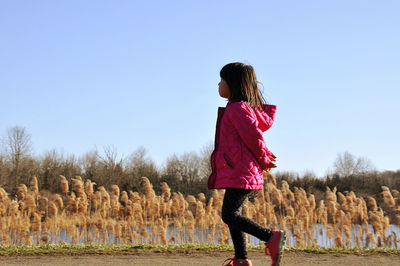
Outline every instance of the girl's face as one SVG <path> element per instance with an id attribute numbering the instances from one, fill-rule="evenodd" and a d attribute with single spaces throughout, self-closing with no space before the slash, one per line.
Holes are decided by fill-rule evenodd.
<path id="1" fill-rule="evenodd" d="M 230 92 L 229 86 L 228 85 L 225 80 L 221 78 L 221 81 L 218 83 L 219 87 L 219 95 L 223 98 L 229 98 L 231 93 Z"/>

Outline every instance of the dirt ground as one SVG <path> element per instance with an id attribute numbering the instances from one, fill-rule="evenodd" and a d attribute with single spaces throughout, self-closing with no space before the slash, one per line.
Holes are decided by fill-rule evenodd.
<path id="1" fill-rule="evenodd" d="M 89 255 L 54 255 L 32 256 L 18 256 L 0 257 L 0 265 L 62 265 L 67 266 L 90 265 L 100 266 L 105 265 L 138 265 L 142 266 L 146 265 L 153 266 L 181 266 L 185 265 L 202 266 L 216 266 L 222 265 L 225 259 L 233 255 L 229 253 L 222 252 L 218 253 L 167 254 L 161 253 L 139 254 Z M 400 255 L 355 255 L 333 254 L 285 253 L 280 266 L 330 265 L 352 265 L 357 266 L 368 265 L 381 266 L 388 265 L 392 266 L 396 265 L 400 265 Z M 252 252 L 248 254 L 254 266 L 263 265 L 270 265 L 270 260 L 264 254 Z"/>

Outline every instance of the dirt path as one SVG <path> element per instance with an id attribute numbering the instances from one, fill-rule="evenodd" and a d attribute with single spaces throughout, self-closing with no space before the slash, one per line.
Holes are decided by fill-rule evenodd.
<path id="1" fill-rule="evenodd" d="M 111 255 L 75 255 L 71 256 L 65 255 L 23 256 L 0 257 L 0 265 L 60 265 L 67 266 L 90 265 L 100 266 L 105 265 L 117 265 L 162 266 L 185 266 L 189 265 L 198 266 L 212 266 L 221 265 L 225 259 L 231 256 L 231 253 L 219 252 L 221 253 L 169 254 L 160 253 L 140 254 L 131 254 L 127 255 L 123 254 Z M 400 266 L 400 255 L 356 255 L 334 254 L 320 254 L 298 253 L 286 253 L 281 264 L 282 266 L 331 265 L 339 266 L 340 265 L 352 265 L 357 266 L 366 265 L 381 266 L 388 265 L 392 266 L 396 265 Z M 261 253 L 252 252 L 248 255 L 252 260 L 254 266 L 270 265 L 269 259 Z"/>

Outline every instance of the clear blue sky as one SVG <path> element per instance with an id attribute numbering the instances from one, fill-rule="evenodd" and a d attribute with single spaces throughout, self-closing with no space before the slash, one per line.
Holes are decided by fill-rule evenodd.
<path id="1" fill-rule="evenodd" d="M 43 1 L 11 1 L 1 0 L 0 5 L 0 136 L 4 136 L 8 128 L 18 125 L 25 127 L 32 136 L 34 151 L 38 155 L 53 148 L 68 155 L 79 156 L 97 147 L 100 151 L 105 145 L 113 145 L 121 156 L 128 156 L 140 146 L 146 147 L 149 156 L 160 166 L 169 155 L 193 151 L 197 152 L 214 138 L 217 107 L 227 103 L 218 96 L 219 69 L 225 64 L 234 61 L 242 61 L 254 66 L 259 80 L 264 86 L 264 94 L 269 103 L 278 105 L 275 124 L 265 135 L 267 145 L 278 157 L 278 169 L 302 172 L 309 169 L 321 176 L 331 166 L 338 153 L 348 151 L 358 157 L 368 157 L 379 170 L 400 170 L 400 106 L 400 1 L 394 1 L 204 1 Z"/>

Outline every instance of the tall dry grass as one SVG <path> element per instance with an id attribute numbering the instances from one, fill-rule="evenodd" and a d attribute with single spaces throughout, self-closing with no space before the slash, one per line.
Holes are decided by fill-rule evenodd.
<path id="1" fill-rule="evenodd" d="M 152 185 L 146 177 L 141 178 L 141 192 L 122 191 L 114 184 L 108 192 L 102 185 L 95 189 L 95 183 L 88 179 L 84 180 L 78 176 L 71 179 L 71 184 L 65 176 L 60 176 L 60 184 L 61 194 L 52 194 L 40 193 L 37 178 L 33 177 L 28 187 L 24 184 L 18 185 L 15 197 L 11 198 L 5 190 L 0 187 L 0 245 L 36 245 L 52 243 L 63 244 L 90 244 L 94 243 L 125 244 L 151 243 L 160 244 L 198 242 L 215 243 L 229 243 L 229 230 L 221 218 L 221 210 L 224 194 L 224 190 L 214 190 L 211 197 L 207 200 L 203 193 L 185 196 L 179 192 L 172 192 L 167 183 L 161 183 L 161 195 L 156 195 Z M 286 230 L 289 236 L 290 245 L 297 246 L 377 247 L 397 247 L 399 243 L 398 237 L 395 232 L 387 233 L 391 224 L 400 225 L 400 193 L 387 187 L 382 187 L 382 194 L 385 204 L 395 212 L 396 219 L 391 220 L 377 204 L 375 198 L 371 196 L 365 198 L 359 197 L 353 192 L 339 193 L 335 189 L 326 188 L 325 199 L 317 203 L 314 196 L 297 187 L 291 188 L 284 180 L 279 187 L 272 174 L 266 174 L 264 188 L 253 198 L 245 202 L 243 213 L 260 224 L 269 228 L 280 228 Z"/>

